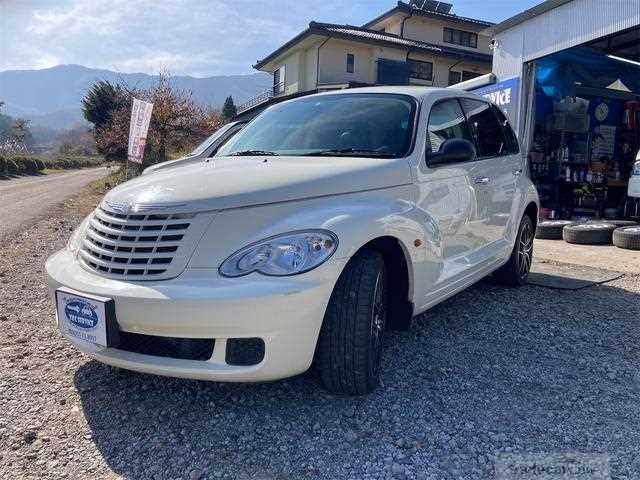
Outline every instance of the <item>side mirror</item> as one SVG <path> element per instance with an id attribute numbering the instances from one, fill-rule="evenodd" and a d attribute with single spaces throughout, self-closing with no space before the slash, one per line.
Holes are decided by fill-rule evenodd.
<path id="1" fill-rule="evenodd" d="M 440 146 L 440 150 L 438 152 L 430 154 L 427 159 L 428 166 L 432 166 L 453 163 L 459 163 L 473 161 L 476 157 L 476 150 L 474 145 L 470 141 L 463 139 L 448 139 Z"/>

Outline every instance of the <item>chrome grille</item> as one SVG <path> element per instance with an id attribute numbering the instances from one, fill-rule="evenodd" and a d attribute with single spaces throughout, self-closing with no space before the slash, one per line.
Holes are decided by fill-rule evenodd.
<path id="1" fill-rule="evenodd" d="M 94 212 L 85 230 L 82 245 L 79 252 L 79 258 L 84 267 L 108 277 L 136 280 L 151 280 L 168 278 L 178 275 L 185 268 L 187 261 L 206 225 L 200 215 L 189 213 L 141 213 L 123 214 L 108 210 L 103 206 L 99 206 Z"/>

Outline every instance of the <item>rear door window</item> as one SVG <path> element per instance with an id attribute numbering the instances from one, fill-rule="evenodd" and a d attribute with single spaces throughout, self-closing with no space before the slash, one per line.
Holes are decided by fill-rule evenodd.
<path id="1" fill-rule="evenodd" d="M 440 151 L 440 147 L 446 140 L 453 139 L 464 139 L 474 143 L 463 112 L 457 99 L 447 99 L 436 103 L 431 110 L 428 125 L 428 137 L 430 142 L 432 154 Z"/>
<path id="2" fill-rule="evenodd" d="M 490 157 L 494 157 L 506 154 L 508 150 L 503 130 L 493 110 L 491 104 L 479 100 L 463 98 L 461 102 L 478 149 L 478 156 L 483 158 Z"/>
<path id="3" fill-rule="evenodd" d="M 511 126 L 509 121 L 503 112 L 496 106 L 492 104 L 492 107 L 503 129 L 504 137 L 505 135 L 507 154 L 515 154 L 519 153 L 519 145 L 516 134 Z"/>

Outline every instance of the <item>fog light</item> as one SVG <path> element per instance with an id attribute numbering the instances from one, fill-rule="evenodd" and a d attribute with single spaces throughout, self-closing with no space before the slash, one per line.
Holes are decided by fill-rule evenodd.
<path id="1" fill-rule="evenodd" d="M 228 339 L 226 346 L 226 356 L 225 360 L 227 364 L 235 366 L 250 366 L 258 364 L 264 359 L 265 351 L 265 344 L 263 340 L 259 338 L 237 338 L 233 339 Z"/>

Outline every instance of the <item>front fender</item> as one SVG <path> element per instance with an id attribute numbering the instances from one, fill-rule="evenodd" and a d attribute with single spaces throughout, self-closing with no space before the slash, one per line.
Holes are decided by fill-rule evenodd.
<path id="1" fill-rule="evenodd" d="M 424 261 L 425 251 L 426 225 L 423 213 L 416 209 L 412 201 L 414 194 L 413 185 L 390 189 L 327 197 L 247 208 L 233 209 L 219 212 L 203 237 L 189 263 L 188 268 L 218 268 L 226 258 L 245 246 L 268 237 L 292 231 L 318 228 L 330 230 L 338 236 L 339 242 L 335 257 L 341 259 L 352 257 L 363 245 L 378 237 L 392 237 L 397 239 L 405 253 L 411 279 L 416 278 L 415 269 Z"/>

